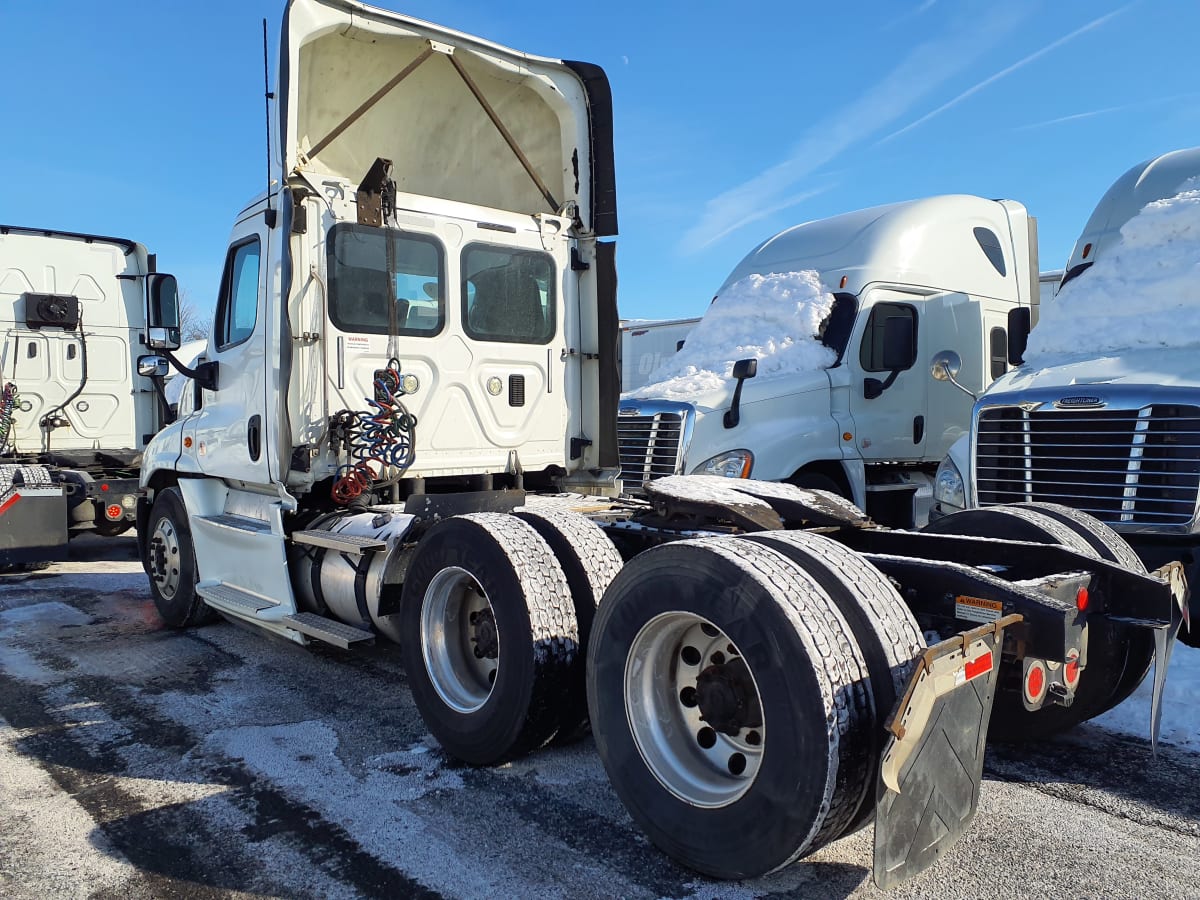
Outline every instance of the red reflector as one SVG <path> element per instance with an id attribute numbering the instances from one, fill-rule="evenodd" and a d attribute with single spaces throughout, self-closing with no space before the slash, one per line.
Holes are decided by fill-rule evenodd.
<path id="1" fill-rule="evenodd" d="M 991 671 L 993 663 L 992 653 L 989 651 L 983 654 L 973 661 L 968 661 L 965 666 L 965 674 L 967 681 Z"/>
<path id="2" fill-rule="evenodd" d="M 1031 666 L 1027 674 L 1027 679 L 1026 690 L 1029 697 L 1035 700 L 1041 696 L 1045 683 L 1045 677 L 1043 669 L 1040 665 Z"/>
<path id="3" fill-rule="evenodd" d="M 1082 255 L 1081 259 L 1086 259 L 1090 253 L 1093 244 L 1089 243 L 1085 244 Z"/>
<path id="4" fill-rule="evenodd" d="M 1080 587 L 1077 593 L 1076 602 L 1077 609 L 1082 612 L 1086 610 L 1089 602 L 1089 595 L 1087 587 Z"/>
<path id="5" fill-rule="evenodd" d="M 21 495 L 18 493 L 14 493 L 0 505 L 0 515 L 5 513 L 21 499 Z"/>
<path id="6" fill-rule="evenodd" d="M 1064 679 L 1067 684 L 1072 686 L 1078 681 L 1079 675 L 1079 667 L 1077 661 L 1072 660 L 1066 664 L 1064 671 Z"/>
<path id="7" fill-rule="evenodd" d="M 102 483 L 100 489 L 102 492 L 106 492 L 110 490 L 110 486 L 106 483 Z"/>
<path id="8" fill-rule="evenodd" d="M 123 513 L 122 507 L 118 504 L 111 504 L 106 507 L 106 516 L 111 520 L 117 520 L 121 518 Z"/>

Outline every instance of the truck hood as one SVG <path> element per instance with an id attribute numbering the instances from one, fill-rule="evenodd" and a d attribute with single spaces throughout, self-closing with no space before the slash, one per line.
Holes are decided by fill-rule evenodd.
<path id="1" fill-rule="evenodd" d="M 1166 387 L 1200 387 L 1200 347 L 1128 351 L 1116 355 L 1039 357 L 1011 371 L 993 383 L 980 400 L 985 402 L 997 395 L 1059 389 L 1068 392 L 1077 387 L 1109 385 L 1127 387 L 1151 385 Z"/>
<path id="2" fill-rule="evenodd" d="M 611 99 L 607 78 L 599 67 L 528 55 L 430 23 L 347 0 L 290 0 L 286 10 L 280 49 L 279 104 L 282 176 L 305 173 L 314 184 L 334 176 L 359 185 L 377 157 L 391 160 L 398 191 L 520 212 L 552 214 L 573 203 L 584 228 L 602 235 L 616 233 L 615 192 L 612 171 Z"/>
<path id="3" fill-rule="evenodd" d="M 827 392 L 830 386 L 829 377 L 824 369 L 778 377 L 749 379 L 744 382 L 741 399 L 742 407 L 786 396 L 796 396 L 820 391 Z M 640 403 L 651 403 L 662 400 L 690 403 L 699 413 L 705 414 L 726 410 L 731 404 L 736 382 L 730 379 L 723 382 L 722 386 L 683 397 L 674 392 L 658 395 L 644 388 L 621 397 L 621 408 L 635 407 Z"/>

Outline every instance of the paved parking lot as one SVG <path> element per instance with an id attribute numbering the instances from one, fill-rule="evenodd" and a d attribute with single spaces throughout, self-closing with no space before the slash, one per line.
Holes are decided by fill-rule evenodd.
<path id="1" fill-rule="evenodd" d="M 30 575 L 0 577 L 0 897 L 446 896 L 451 897 L 834 897 L 879 895 L 870 882 L 871 831 L 860 832 L 773 876 L 744 883 L 713 883 L 673 864 L 642 837 L 609 787 L 590 740 L 493 769 L 471 769 L 446 758 L 428 736 L 413 705 L 397 650 L 386 644 L 351 654 L 287 644 L 224 622 L 184 634 L 164 629 L 157 619 L 129 538 L 74 544 L 76 560 Z M 890 896 L 976 897 L 1002 895 L 1196 896 L 1195 875 L 1200 854 L 1200 756 L 1168 747 L 1153 759 L 1147 741 L 1088 727 L 1049 745 L 990 749 L 980 812 L 970 833 L 937 867 Z"/>

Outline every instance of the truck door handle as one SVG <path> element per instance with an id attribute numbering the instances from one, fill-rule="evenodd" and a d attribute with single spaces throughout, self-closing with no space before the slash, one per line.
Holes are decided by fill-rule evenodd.
<path id="1" fill-rule="evenodd" d="M 247 444 L 250 457 L 252 461 L 258 461 L 261 451 L 261 416 L 257 414 L 250 418 L 248 425 Z"/>
<path id="2" fill-rule="evenodd" d="M 924 436 L 925 424 L 925 420 L 923 415 L 916 415 L 913 421 L 913 444 L 920 444 Z"/>

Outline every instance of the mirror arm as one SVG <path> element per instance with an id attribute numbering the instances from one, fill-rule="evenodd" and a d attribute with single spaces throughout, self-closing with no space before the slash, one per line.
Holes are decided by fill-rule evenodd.
<path id="1" fill-rule="evenodd" d="M 974 400 L 978 400 L 978 395 L 963 385 L 952 375 L 948 375 L 947 380 L 953 385 L 961 391 L 965 393 Z"/>
<path id="2" fill-rule="evenodd" d="M 723 419 L 723 424 L 726 429 L 731 429 L 738 426 L 740 419 L 740 400 L 744 378 L 738 378 L 730 408 L 725 413 Z"/>
<path id="3" fill-rule="evenodd" d="M 888 375 L 885 380 L 881 382 L 877 379 L 869 378 L 864 381 L 864 398 L 869 400 L 878 398 L 885 391 L 892 386 L 898 376 L 905 369 L 893 369 Z"/>
<path id="4" fill-rule="evenodd" d="M 215 361 L 203 363 L 194 368 L 190 368 L 178 360 L 171 351 L 163 350 L 161 352 L 179 373 L 192 379 L 204 389 L 212 391 L 217 390 L 217 367 Z"/>

